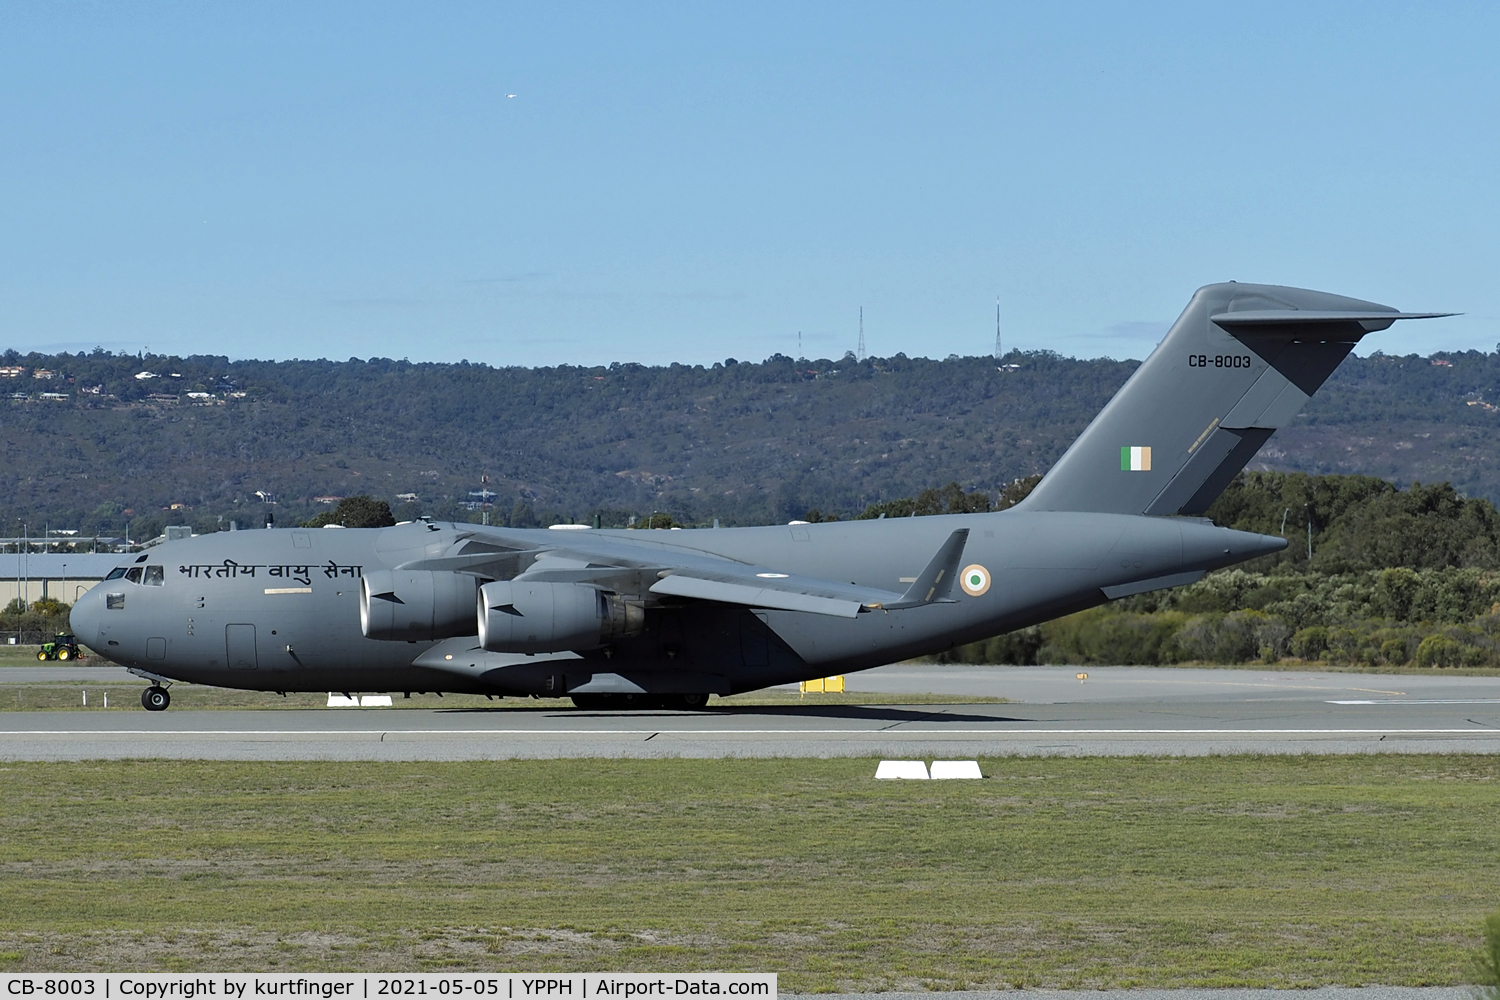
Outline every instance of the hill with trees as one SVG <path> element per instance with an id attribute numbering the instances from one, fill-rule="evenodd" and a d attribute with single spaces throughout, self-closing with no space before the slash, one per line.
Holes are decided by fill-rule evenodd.
<path id="1" fill-rule="evenodd" d="M 1044 472 L 1137 366 L 1133 361 L 1067 359 L 1045 352 L 1009 354 L 1004 369 L 989 358 L 771 359 L 707 365 L 509 368 L 389 360 L 258 362 L 215 357 L 128 356 L 97 350 L 89 354 L 5 355 L 0 380 L 0 518 L 145 539 L 173 522 L 203 530 L 260 524 L 268 510 L 284 525 L 324 514 L 341 497 L 367 495 L 390 504 L 398 520 L 421 514 L 523 526 L 570 520 L 622 524 L 658 513 L 682 524 L 784 522 L 810 513 L 847 517 L 951 480 L 996 502 L 1009 483 Z M 1499 499 L 1500 355 L 1474 352 L 1428 357 L 1349 358 L 1296 421 L 1273 437 L 1251 468 L 1374 476 L 1401 483 L 1448 481 L 1463 495 Z"/>

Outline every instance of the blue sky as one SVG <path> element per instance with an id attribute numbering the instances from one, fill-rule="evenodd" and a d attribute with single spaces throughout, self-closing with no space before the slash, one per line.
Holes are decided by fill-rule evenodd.
<path id="1" fill-rule="evenodd" d="M 861 305 L 870 353 L 940 356 L 989 352 L 998 294 L 1007 345 L 1079 356 L 1144 357 L 1199 284 L 1230 279 L 1311 286 L 1415 310 L 1464 310 L 1463 318 L 1402 325 L 1367 339 L 1364 350 L 1493 349 L 1499 340 L 1500 74 L 1493 51 L 1500 15 L 1496 4 L 967 4 L 31 3 L 15 0 L 0 10 L 0 347 L 206 353 L 258 358 L 379 356 L 517 364 L 757 360 L 781 352 L 834 357 L 855 346 Z"/>

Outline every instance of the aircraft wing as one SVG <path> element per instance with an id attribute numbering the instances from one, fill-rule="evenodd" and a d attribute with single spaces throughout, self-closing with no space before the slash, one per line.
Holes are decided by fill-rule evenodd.
<path id="1" fill-rule="evenodd" d="M 621 593 L 652 594 L 852 618 L 868 610 L 898 610 L 951 601 L 949 595 L 968 530 L 956 530 L 905 594 L 786 572 L 770 566 L 753 565 L 706 553 L 657 545 L 643 546 L 618 538 L 568 539 L 569 544 L 558 548 L 462 553 L 441 558 L 416 560 L 399 568 L 413 570 L 447 570 L 484 574 L 507 565 L 521 567 L 529 557 L 531 564 L 511 578 L 518 580 L 557 583 L 582 583 Z"/>
<path id="2" fill-rule="evenodd" d="M 670 570 L 649 588 L 652 593 L 716 601 L 753 607 L 809 612 L 851 618 L 863 611 L 881 607 L 885 603 L 899 601 L 901 595 L 876 589 L 838 584 L 832 581 L 775 572 L 761 567 L 747 566 L 726 561 L 727 565 L 722 569 L 697 566 Z"/>
<path id="3" fill-rule="evenodd" d="M 867 609 L 901 599 L 901 594 L 778 571 L 771 567 L 752 565 L 705 553 L 663 549 L 647 550 L 613 539 L 602 548 L 588 553 L 559 549 L 539 555 L 531 567 L 514 579 L 553 582 L 587 583 L 617 591 L 681 597 L 768 608 L 852 617 Z"/>
<path id="4" fill-rule="evenodd" d="M 849 617 L 871 610 L 901 610 L 937 603 L 953 603 L 948 596 L 956 576 L 969 529 L 956 529 L 904 594 L 794 575 L 731 563 L 734 572 L 697 568 L 673 571 L 651 586 L 651 592 L 748 605 Z"/>

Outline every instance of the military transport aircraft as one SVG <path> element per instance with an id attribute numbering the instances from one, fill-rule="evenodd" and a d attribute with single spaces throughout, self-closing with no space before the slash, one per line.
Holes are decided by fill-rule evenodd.
<path id="1" fill-rule="evenodd" d="M 997 513 L 703 530 L 522 530 L 423 520 L 382 529 L 284 530 L 220 533 L 173 541 L 131 558 L 76 603 L 70 620 L 79 641 L 152 682 L 141 698 L 147 710 L 166 709 L 172 680 L 267 691 L 434 692 L 568 696 L 580 707 L 703 706 L 709 697 L 864 669 L 974 641 L 1124 597 L 1198 581 L 1206 572 L 1283 549 L 1285 539 L 1216 527 L 1202 515 L 1238 471 L 1306 403 L 1362 336 L 1403 319 L 1435 317 L 1311 290 L 1230 282 L 1201 287 L 1161 343 L 1020 505 Z"/>

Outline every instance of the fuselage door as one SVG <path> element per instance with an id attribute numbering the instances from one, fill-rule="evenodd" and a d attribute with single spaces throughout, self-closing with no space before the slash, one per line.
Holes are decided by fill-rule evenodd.
<path id="1" fill-rule="evenodd" d="M 229 668 L 243 670 L 258 668 L 258 659 L 256 649 L 256 630 L 254 624 L 229 624 L 225 626 L 226 644 L 226 661 Z"/>

